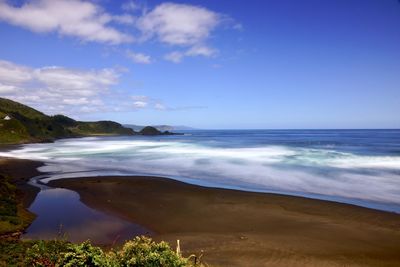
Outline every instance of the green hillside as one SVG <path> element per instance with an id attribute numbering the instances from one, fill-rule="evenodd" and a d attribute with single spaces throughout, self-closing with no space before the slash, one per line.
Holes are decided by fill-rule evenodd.
<path id="1" fill-rule="evenodd" d="M 32 119 L 40 119 L 48 116 L 34 109 L 20 103 L 10 100 L 11 99 L 0 98 L 0 112 L 10 115 L 11 114 L 19 114 L 27 118 Z"/>
<path id="2" fill-rule="evenodd" d="M 84 122 L 76 121 L 68 117 L 62 115 L 48 116 L 41 112 L 20 103 L 4 98 L 0 98 L 0 144 L 15 144 L 31 142 L 38 142 L 51 141 L 59 138 L 76 137 L 98 135 L 132 135 L 136 133 L 133 130 L 125 127 L 118 123 L 110 121 L 88 122 Z M 10 120 L 5 120 L 6 115 L 10 117 Z"/>

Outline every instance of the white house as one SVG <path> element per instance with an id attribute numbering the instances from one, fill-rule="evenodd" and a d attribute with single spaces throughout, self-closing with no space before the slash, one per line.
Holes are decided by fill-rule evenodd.
<path id="1" fill-rule="evenodd" d="M 4 117 L 4 120 L 11 120 L 11 117 L 7 115 L 7 116 Z"/>

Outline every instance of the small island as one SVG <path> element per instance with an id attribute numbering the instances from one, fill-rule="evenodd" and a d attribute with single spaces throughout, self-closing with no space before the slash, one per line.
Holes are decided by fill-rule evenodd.
<path id="1" fill-rule="evenodd" d="M 147 126 L 140 130 L 138 134 L 143 135 L 155 136 L 158 135 L 183 135 L 183 133 L 175 133 L 167 131 L 163 131 L 163 132 L 152 126 Z"/>

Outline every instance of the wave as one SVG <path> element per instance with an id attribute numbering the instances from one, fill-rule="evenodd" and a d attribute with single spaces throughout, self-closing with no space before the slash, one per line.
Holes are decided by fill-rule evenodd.
<path id="1" fill-rule="evenodd" d="M 172 140 L 151 140 L 92 138 L 62 140 L 47 144 L 31 144 L 10 152 L 1 152 L 0 156 L 23 158 L 45 161 L 49 164 L 40 170 L 58 174 L 55 178 L 82 175 L 82 173 L 103 173 L 138 174 L 166 176 L 197 183 L 224 187 L 258 191 L 275 191 L 295 194 L 345 199 L 344 202 L 355 203 L 347 200 L 387 203 L 389 205 L 396 205 L 400 211 L 400 157 L 396 156 L 374 155 L 376 156 L 360 155 L 336 150 L 332 147 L 324 149 L 271 145 L 259 145 L 255 147 L 220 147 L 203 143 Z"/>

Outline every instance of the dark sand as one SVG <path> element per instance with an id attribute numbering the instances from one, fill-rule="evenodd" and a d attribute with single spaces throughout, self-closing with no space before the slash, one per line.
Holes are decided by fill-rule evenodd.
<path id="1" fill-rule="evenodd" d="M 154 239 L 167 241 L 174 245 L 179 238 L 185 255 L 193 253 L 200 254 L 203 249 L 203 260 L 211 266 L 400 266 L 400 215 L 339 203 L 273 194 L 252 193 L 239 191 L 200 187 L 162 178 L 136 177 L 103 177 L 95 178 L 66 179 L 51 182 L 51 185 L 71 189 L 79 193 L 83 202 L 93 208 L 114 214 L 144 226 L 155 232 Z"/>

